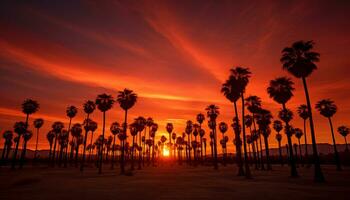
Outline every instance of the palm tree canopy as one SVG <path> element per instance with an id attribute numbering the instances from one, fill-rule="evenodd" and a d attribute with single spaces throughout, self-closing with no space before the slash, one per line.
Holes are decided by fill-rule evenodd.
<path id="1" fill-rule="evenodd" d="M 257 123 L 258 124 L 260 129 L 265 130 L 267 130 L 269 125 L 271 124 L 271 121 L 273 117 L 272 116 L 271 112 L 268 110 L 264 109 L 260 109 L 260 111 L 255 115 Z"/>
<path id="2" fill-rule="evenodd" d="M 203 137 L 205 134 L 205 130 L 204 129 L 200 129 L 199 132 L 200 137 Z"/>
<path id="3" fill-rule="evenodd" d="M 244 117 L 245 122 L 244 122 L 246 127 L 251 127 L 253 122 L 253 119 L 251 115 L 245 115 L 245 119 Z"/>
<path id="4" fill-rule="evenodd" d="M 92 120 L 92 121 L 89 122 L 89 129 L 91 132 L 95 132 L 98 127 L 98 126 L 97 122 L 96 122 Z"/>
<path id="5" fill-rule="evenodd" d="M 95 103 L 100 111 L 103 112 L 105 112 L 112 108 L 113 104 L 114 104 L 114 100 L 112 96 L 113 95 L 109 95 L 104 93 L 99 95 L 98 95 L 96 99 Z"/>
<path id="6" fill-rule="evenodd" d="M 22 104 L 22 112 L 29 115 L 34 113 L 38 111 L 39 107 L 39 105 L 37 101 L 30 99 L 26 99 Z"/>
<path id="7" fill-rule="evenodd" d="M 293 43 L 291 47 L 287 47 L 282 50 L 282 56 L 280 60 L 283 66 L 283 69 L 287 70 L 289 72 L 293 75 L 298 78 L 308 77 L 313 71 L 317 69 L 315 62 L 318 62 L 320 54 L 312 51 L 314 45 L 314 41 L 298 41 L 294 43 Z"/>
<path id="8" fill-rule="evenodd" d="M 77 123 L 73 125 L 71 129 L 71 132 L 72 136 L 77 138 L 77 137 L 81 136 L 82 131 L 82 127 L 81 124 Z"/>
<path id="9" fill-rule="evenodd" d="M 116 135 L 120 133 L 121 132 L 121 128 L 119 123 L 117 122 L 113 122 L 110 127 L 110 130 L 113 135 Z"/>
<path id="10" fill-rule="evenodd" d="M 241 91 L 239 87 L 240 87 L 239 81 L 234 77 L 232 76 L 231 75 L 227 81 L 222 85 L 221 92 L 228 100 L 232 102 L 236 102 L 240 97 Z"/>
<path id="11" fill-rule="evenodd" d="M 94 109 L 95 111 L 96 106 L 94 102 L 90 100 L 89 100 L 85 102 L 83 106 L 84 111 L 86 114 L 90 114 L 93 113 Z"/>
<path id="12" fill-rule="evenodd" d="M 220 122 L 219 124 L 219 128 L 220 132 L 224 134 L 226 131 L 227 131 L 228 127 L 227 123 L 224 122 Z"/>
<path id="13" fill-rule="evenodd" d="M 232 76 L 238 81 L 237 90 L 238 88 L 239 93 L 244 93 L 245 91 L 246 86 L 248 85 L 250 76 L 251 76 L 251 72 L 250 72 L 249 68 L 241 67 L 240 66 L 230 69 L 231 75 Z"/>
<path id="14" fill-rule="evenodd" d="M 337 130 L 339 134 L 340 134 L 344 137 L 345 137 L 349 134 L 350 130 L 350 128 L 349 128 L 346 126 L 339 126 Z"/>
<path id="15" fill-rule="evenodd" d="M 171 123 L 167 123 L 166 128 L 166 129 L 169 134 L 172 133 L 173 129 L 173 124 Z"/>
<path id="16" fill-rule="evenodd" d="M 134 106 L 137 100 L 137 96 L 133 91 L 128 89 L 124 89 L 123 91 L 119 91 L 118 93 L 117 100 L 120 105 L 120 106 L 123 110 L 127 110 Z"/>
<path id="17" fill-rule="evenodd" d="M 35 128 L 39 129 L 40 128 L 41 128 L 44 123 L 44 120 L 42 118 L 39 118 L 35 119 L 33 123 Z"/>
<path id="18" fill-rule="evenodd" d="M 153 125 L 154 121 L 151 117 L 148 117 L 146 121 L 146 125 L 149 127 L 151 127 Z"/>
<path id="19" fill-rule="evenodd" d="M 284 129 L 285 134 L 289 136 L 291 136 L 295 133 L 294 128 L 294 127 L 290 125 L 286 125 Z"/>
<path id="20" fill-rule="evenodd" d="M 303 135 L 303 131 L 299 128 L 295 128 L 294 131 L 295 135 L 299 140 Z"/>
<path id="21" fill-rule="evenodd" d="M 55 137 L 55 133 L 53 131 L 49 131 L 46 136 L 48 141 L 49 141 L 50 145 L 52 144 Z"/>
<path id="22" fill-rule="evenodd" d="M 210 119 L 215 120 L 219 114 L 219 107 L 213 104 L 212 104 L 208 106 L 207 106 L 205 110 L 207 111 L 207 115 Z"/>
<path id="23" fill-rule="evenodd" d="M 133 122 L 135 123 L 130 124 L 129 127 L 130 133 L 132 136 L 136 136 L 138 132 L 137 123 Z"/>
<path id="24" fill-rule="evenodd" d="M 309 113 L 307 105 L 303 104 L 301 105 L 297 108 L 297 112 L 300 117 L 305 120 L 309 118 Z"/>
<path id="25" fill-rule="evenodd" d="M 282 122 L 278 120 L 275 120 L 273 123 L 273 127 L 276 132 L 280 132 L 283 128 Z"/>
<path id="26" fill-rule="evenodd" d="M 245 105 L 250 112 L 253 113 L 257 113 L 261 108 L 261 98 L 257 96 L 250 96 L 245 99 Z"/>
<path id="27" fill-rule="evenodd" d="M 6 141 L 11 140 L 12 140 L 13 136 L 13 132 L 9 130 L 7 130 L 3 132 L 3 137 Z"/>
<path id="28" fill-rule="evenodd" d="M 14 132 L 18 134 L 19 135 L 23 134 L 25 133 L 27 129 L 26 128 L 26 123 L 21 121 L 15 123 L 13 129 L 14 127 Z"/>
<path id="29" fill-rule="evenodd" d="M 62 123 L 63 122 L 57 121 L 53 123 L 52 126 L 52 130 L 57 134 L 59 134 L 64 127 L 64 124 Z"/>
<path id="30" fill-rule="evenodd" d="M 198 123 L 201 124 L 202 124 L 205 119 L 205 118 L 204 114 L 200 113 L 196 115 L 198 116 L 196 118 Z"/>
<path id="31" fill-rule="evenodd" d="M 76 107 L 74 106 L 68 106 L 66 110 L 66 115 L 70 118 L 74 118 L 76 115 L 78 111 Z"/>
<path id="32" fill-rule="evenodd" d="M 25 142 L 29 141 L 32 137 L 33 135 L 33 133 L 29 130 L 28 130 L 22 135 Z"/>
<path id="33" fill-rule="evenodd" d="M 315 107 L 320 113 L 322 115 L 325 117 L 329 118 L 333 116 L 336 112 L 337 111 L 337 107 L 333 101 L 329 99 L 324 99 L 319 101 L 318 101 Z"/>
<path id="34" fill-rule="evenodd" d="M 286 123 L 289 123 L 293 118 L 293 112 L 291 110 L 287 109 L 281 109 L 279 112 L 278 117 L 283 121 Z"/>
<path id="35" fill-rule="evenodd" d="M 147 122 L 145 118 L 141 116 L 139 116 L 139 117 L 135 119 L 135 123 L 137 124 L 137 128 L 139 132 L 142 132 L 143 131 L 145 127 Z"/>
<path id="36" fill-rule="evenodd" d="M 268 88 L 267 87 L 267 91 L 269 94 L 270 98 L 271 98 L 275 101 L 280 104 L 284 104 L 290 100 L 293 95 L 294 86 L 293 88 L 293 86 L 294 84 L 290 78 L 284 77 L 280 77 L 270 81 L 270 84 Z"/>
<path id="37" fill-rule="evenodd" d="M 282 139 L 282 135 L 279 133 L 277 133 L 275 137 L 277 141 L 281 141 Z"/>

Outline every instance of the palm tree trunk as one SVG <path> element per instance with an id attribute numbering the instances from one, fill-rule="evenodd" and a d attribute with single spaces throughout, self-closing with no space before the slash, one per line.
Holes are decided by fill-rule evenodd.
<path id="1" fill-rule="evenodd" d="M 57 139 L 58 135 L 59 134 L 55 133 L 55 137 L 54 146 L 52 157 L 52 165 L 54 168 L 55 164 L 55 157 L 56 153 Z"/>
<path id="2" fill-rule="evenodd" d="M 99 169 L 98 173 L 101 174 L 102 174 L 102 170 L 103 158 L 103 147 L 104 143 L 105 127 L 105 112 L 103 112 L 103 125 L 102 129 L 103 127 L 102 132 L 102 142 L 100 148 L 99 163 L 98 165 Z"/>
<path id="3" fill-rule="evenodd" d="M 188 134 L 188 162 L 190 166 L 191 164 L 191 141 L 190 134 Z"/>
<path id="4" fill-rule="evenodd" d="M 134 170 L 134 159 L 135 145 L 135 136 L 133 136 L 132 140 L 132 144 L 131 159 L 131 170 Z"/>
<path id="5" fill-rule="evenodd" d="M 344 141 L 345 140 L 346 147 L 345 151 L 348 152 L 349 151 L 348 146 L 347 140 L 345 135 L 344 137 Z"/>
<path id="6" fill-rule="evenodd" d="M 48 159 L 49 163 L 50 163 L 52 151 L 52 143 L 50 143 L 50 146 Z"/>
<path id="7" fill-rule="evenodd" d="M 337 150 L 335 138 L 333 129 L 333 125 L 330 117 L 328 118 L 331 129 L 333 143 L 334 151 L 335 160 L 337 169 L 337 171 L 341 171 L 342 169 L 341 167 L 339 155 Z"/>
<path id="8" fill-rule="evenodd" d="M 142 141 L 141 136 L 142 138 L 142 133 L 140 130 L 139 135 L 139 147 L 138 147 L 139 149 L 137 150 L 139 155 L 138 164 L 138 170 L 142 169 L 141 168 L 142 158 Z"/>
<path id="9" fill-rule="evenodd" d="M 236 144 L 236 154 L 237 164 L 239 169 L 238 170 L 238 176 L 244 176 L 245 174 L 243 169 L 242 156 L 241 151 L 240 136 L 238 131 L 234 130 L 235 134 Z M 234 106 L 235 116 L 237 126 L 239 126 L 239 119 L 238 115 L 236 102 L 234 102 Z"/>
<path id="10" fill-rule="evenodd" d="M 115 152 L 115 148 L 114 150 L 115 145 L 116 135 L 114 135 L 113 140 L 112 152 L 111 165 L 111 170 L 115 169 L 114 168 L 114 164 Z"/>
<path id="11" fill-rule="evenodd" d="M 293 148 L 292 143 L 291 136 L 292 135 L 288 134 L 287 135 L 289 150 L 289 158 L 291 169 L 291 177 L 298 177 L 298 174 L 296 169 L 296 165 L 293 154 Z M 286 110 L 286 108 L 285 104 L 282 104 L 283 111 L 284 110 Z M 289 125 L 286 121 L 286 126 L 290 126 Z"/>
<path id="12" fill-rule="evenodd" d="M 13 155 L 12 166 L 11 164 L 11 169 L 15 169 L 16 162 L 17 158 L 18 149 L 20 141 L 20 134 L 18 137 L 18 141 L 17 141 L 15 150 Z M 29 114 L 27 114 L 26 117 L 26 130 L 28 126 L 28 124 Z"/>
<path id="13" fill-rule="evenodd" d="M 304 161 L 303 160 L 301 148 L 300 140 L 298 137 L 299 154 L 301 166 L 304 166 Z"/>
<path id="14" fill-rule="evenodd" d="M 20 164 L 19 168 L 22 169 L 25 161 L 26 151 L 27 145 L 27 141 L 24 140 L 23 148 L 21 153 Z"/>
<path id="15" fill-rule="evenodd" d="M 248 162 L 247 149 L 246 144 L 246 140 L 245 123 L 244 125 L 245 117 L 245 112 L 244 97 L 243 93 L 241 93 L 242 105 L 242 125 L 243 141 L 244 158 L 245 172 L 246 179 L 247 178 L 251 178 L 251 174 Z"/>
<path id="16" fill-rule="evenodd" d="M 121 150 L 122 150 L 121 153 L 120 166 L 121 170 L 120 173 L 123 174 L 125 173 L 124 163 L 125 155 L 124 157 L 125 149 L 125 140 L 123 140 Z M 127 110 L 125 110 L 124 126 L 123 129 L 124 129 L 123 132 L 125 135 L 126 137 L 127 129 Z"/>
<path id="17" fill-rule="evenodd" d="M 283 161 L 282 152 L 281 145 L 281 141 L 278 141 L 279 155 L 279 157 L 280 161 L 282 167 L 283 165 Z"/>
<path id="18" fill-rule="evenodd" d="M 216 126 L 213 130 L 214 136 L 214 169 L 216 170 L 218 169 L 218 165 L 217 152 L 217 141 Z"/>
<path id="19" fill-rule="evenodd" d="M 309 95 L 306 81 L 305 77 L 302 78 L 304 90 L 307 103 L 307 105 L 309 113 L 309 119 L 311 135 L 312 143 L 313 153 L 314 171 L 314 180 L 317 182 L 324 182 L 325 180 L 320 164 L 319 155 L 318 156 L 317 146 L 314 128 L 312 113 L 311 104 Z"/>
<path id="20" fill-rule="evenodd" d="M 255 142 L 253 139 L 252 143 L 253 157 L 253 158 L 255 165 L 255 169 L 258 169 L 257 155 L 256 154 Z"/>
<path id="21" fill-rule="evenodd" d="M 71 117 L 70 119 L 68 129 L 68 135 L 67 142 L 67 146 L 65 150 L 65 158 L 64 167 L 67 167 L 68 158 L 68 154 L 69 140 L 70 130 L 72 119 Z"/>
<path id="22" fill-rule="evenodd" d="M 90 146 L 89 153 L 89 159 L 87 160 L 91 161 L 92 147 L 93 136 L 93 132 L 91 132 Z"/>
<path id="23" fill-rule="evenodd" d="M 84 169 L 85 160 L 85 156 L 86 146 L 88 133 L 88 129 L 85 129 L 84 145 L 83 148 L 83 155 L 81 164 L 80 171 L 83 171 Z M 87 122 L 86 126 L 90 125 L 88 124 L 89 118 L 89 114 L 87 114 L 86 122 Z"/>
<path id="24" fill-rule="evenodd" d="M 262 145 L 261 134 L 259 130 L 258 136 L 260 147 L 260 162 L 261 170 L 265 170 L 265 167 L 263 157 L 263 149 Z"/>
<path id="25" fill-rule="evenodd" d="M 34 155 L 34 159 L 35 161 L 37 157 L 38 145 L 38 140 L 39 132 L 39 128 L 37 128 L 37 132 L 36 143 Z"/>
<path id="26" fill-rule="evenodd" d="M 5 140 L 4 146 L 2 152 L 1 161 L 0 166 L 4 164 L 5 162 L 5 153 L 7 149 L 6 141 Z"/>
<path id="27" fill-rule="evenodd" d="M 267 170 L 272 170 L 271 164 L 270 163 L 269 150 L 268 137 L 264 136 L 265 147 L 266 159 L 267 166 Z"/>
<path id="28" fill-rule="evenodd" d="M 306 120 L 304 120 L 304 134 L 305 148 L 305 162 L 308 163 L 309 163 L 308 147 L 307 142 L 306 127 Z"/>

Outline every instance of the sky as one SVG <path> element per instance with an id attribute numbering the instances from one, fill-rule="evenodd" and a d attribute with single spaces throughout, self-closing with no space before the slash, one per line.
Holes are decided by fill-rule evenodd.
<path id="1" fill-rule="evenodd" d="M 164 0 L 130 1 L 66 1 L 32 1 L 20 2 L 2 1 L 0 7 L 0 132 L 12 129 L 14 122 L 26 120 L 21 110 L 21 104 L 25 98 L 32 98 L 41 104 L 38 112 L 30 116 L 30 128 L 33 129 L 32 121 L 36 118 L 44 118 L 45 123 L 39 134 L 39 148 L 44 149 L 49 146 L 45 136 L 54 121 L 62 121 L 68 127 L 68 119 L 65 114 L 66 106 L 75 105 L 79 109 L 77 117 L 73 118 L 73 123 L 82 123 L 85 116 L 81 107 L 86 100 L 94 100 L 98 94 L 107 93 L 117 97 L 117 91 L 127 88 L 132 89 L 138 96 L 137 104 L 129 111 L 129 123 L 138 116 L 151 117 L 159 124 L 158 138 L 163 134 L 167 136 L 165 125 L 169 122 L 174 123 L 175 133 L 182 134 L 187 120 L 195 121 L 197 113 L 205 113 L 204 108 L 211 103 L 220 106 L 219 122 L 232 123 L 233 105 L 220 94 L 221 85 L 229 75 L 229 69 L 236 66 L 248 67 L 253 72 L 245 95 L 259 95 L 263 101 L 263 107 L 271 110 L 276 119 L 276 115 L 281 106 L 271 100 L 266 91 L 270 80 L 280 76 L 287 76 L 293 79 L 296 88 L 293 99 L 286 106 L 296 112 L 297 106 L 305 102 L 304 92 L 300 81 L 283 70 L 279 59 L 283 48 L 299 40 L 314 40 L 315 50 L 321 54 L 318 69 L 307 79 L 312 103 L 324 98 L 332 98 L 339 108 L 333 119 L 335 128 L 341 125 L 350 125 L 349 84 L 350 64 L 350 1 L 234 1 L 186 0 L 168 1 Z M 314 110 L 317 141 L 321 143 L 332 141 L 328 121 Z M 124 113 L 116 103 L 111 110 L 107 112 L 107 131 L 110 124 L 115 121 L 122 123 Z M 90 116 L 100 124 L 95 136 L 101 133 L 102 113 L 97 110 Z M 226 132 L 230 139 L 228 145 L 229 151 L 233 152 L 233 129 Z M 302 128 L 303 121 L 295 114 L 292 125 Z M 276 147 L 275 132 L 271 133 L 269 140 L 271 147 Z M 344 144 L 344 139 L 336 132 L 336 141 Z M 35 147 L 35 135 L 28 145 L 31 149 Z M 209 138 L 209 130 L 205 121 L 206 137 Z M 283 143 L 287 142 L 284 135 Z"/>

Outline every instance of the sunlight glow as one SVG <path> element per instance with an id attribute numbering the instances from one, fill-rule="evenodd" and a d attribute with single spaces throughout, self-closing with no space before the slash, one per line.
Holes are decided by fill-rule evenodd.
<path id="1" fill-rule="evenodd" d="M 168 148 L 164 148 L 163 151 L 163 156 L 165 157 L 169 157 L 170 153 Z"/>

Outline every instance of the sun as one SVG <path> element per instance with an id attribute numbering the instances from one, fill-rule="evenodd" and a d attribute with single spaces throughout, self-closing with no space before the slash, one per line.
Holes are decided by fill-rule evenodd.
<path id="1" fill-rule="evenodd" d="M 163 156 L 168 157 L 169 157 L 170 153 L 168 148 L 164 148 L 163 151 Z"/>

